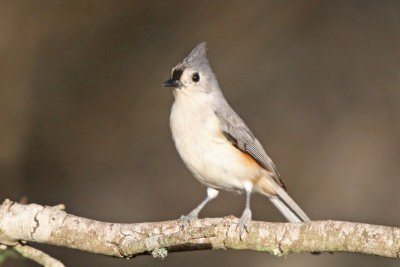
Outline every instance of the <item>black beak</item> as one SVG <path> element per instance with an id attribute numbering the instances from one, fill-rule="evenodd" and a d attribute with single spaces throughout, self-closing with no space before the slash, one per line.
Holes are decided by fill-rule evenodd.
<path id="1" fill-rule="evenodd" d="M 163 83 L 162 85 L 166 87 L 180 87 L 180 86 L 177 80 L 176 80 L 172 78 L 168 80 Z"/>

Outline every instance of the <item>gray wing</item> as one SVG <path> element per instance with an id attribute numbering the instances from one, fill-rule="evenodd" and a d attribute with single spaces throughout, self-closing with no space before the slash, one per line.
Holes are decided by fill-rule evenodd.
<path id="1" fill-rule="evenodd" d="M 281 186 L 286 190 L 285 185 L 281 179 L 276 167 L 272 161 L 268 156 L 260 143 L 254 136 L 250 130 L 240 117 L 230 108 L 229 111 L 224 114 L 215 110 L 215 113 L 219 120 L 222 134 L 238 149 L 244 153 L 248 154 L 250 156 L 262 167 L 273 174 L 272 178 Z"/>

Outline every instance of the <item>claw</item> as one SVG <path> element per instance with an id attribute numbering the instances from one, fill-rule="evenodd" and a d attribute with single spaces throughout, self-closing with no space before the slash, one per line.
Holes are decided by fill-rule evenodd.
<path id="1" fill-rule="evenodd" d="M 242 234 L 244 233 L 243 229 L 244 230 L 248 233 L 248 228 L 251 222 L 252 214 L 250 209 L 246 208 L 243 213 L 241 217 L 238 222 L 239 231 L 240 235 L 240 239 L 242 240 Z"/>
<path id="2" fill-rule="evenodd" d="M 198 218 L 198 214 L 194 214 L 190 213 L 187 215 L 182 215 L 180 218 L 180 219 L 182 222 L 182 227 L 184 228 L 188 226 L 189 226 L 190 222 L 194 219 L 197 219 Z"/>

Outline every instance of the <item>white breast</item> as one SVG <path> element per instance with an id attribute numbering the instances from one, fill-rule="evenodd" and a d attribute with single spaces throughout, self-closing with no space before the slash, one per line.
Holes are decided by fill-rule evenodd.
<path id="1" fill-rule="evenodd" d="M 199 181 L 208 186 L 219 189 L 244 191 L 244 182 L 248 179 L 254 179 L 261 175 L 261 171 L 259 167 L 253 164 L 247 164 L 243 161 L 242 154 L 227 141 L 220 131 L 219 121 L 212 107 L 206 98 L 183 95 L 177 96 L 171 110 L 170 123 L 173 139 L 179 154 L 188 168 Z"/>

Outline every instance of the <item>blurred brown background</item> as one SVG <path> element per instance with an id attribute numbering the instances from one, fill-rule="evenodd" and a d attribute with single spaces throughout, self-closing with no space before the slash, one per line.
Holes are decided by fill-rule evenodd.
<path id="1" fill-rule="evenodd" d="M 169 77 L 171 68 L 178 62 L 199 42 L 208 41 L 209 59 L 227 99 L 247 123 L 277 165 L 288 187 L 289 192 L 312 218 L 345 220 L 399 226 L 400 152 L 400 1 L 329 1 L 219 1 L 213 4 L 195 1 L 1 1 L 0 8 L 0 197 L 18 200 L 24 195 L 31 202 L 49 205 L 64 203 L 70 213 L 99 220 L 128 223 L 174 219 L 194 208 L 205 195 L 205 189 L 188 172 L 179 158 L 170 137 L 169 112 L 173 99 L 171 91 L 160 84 Z M 307 254 L 277 258 L 264 253 L 241 251 L 208 251 L 173 253 L 162 262 L 145 255 L 129 261 L 99 256 L 68 249 L 36 245 L 70 266 L 392 266 L 399 262 L 393 260 L 363 255 L 339 253 L 314 256 Z M 201 212 L 203 217 L 240 216 L 244 206 L 244 196 L 223 193 Z M 254 196 L 252 203 L 254 220 L 284 221 L 282 217 L 263 196 Z M 8 260 L 3 266 L 38 266 L 30 261 Z"/>

